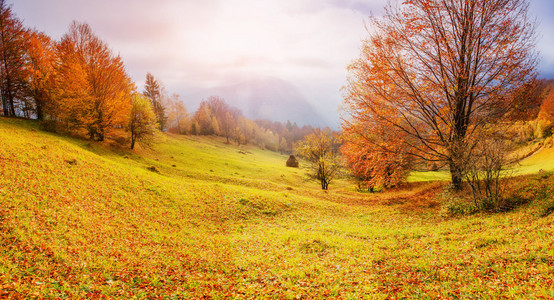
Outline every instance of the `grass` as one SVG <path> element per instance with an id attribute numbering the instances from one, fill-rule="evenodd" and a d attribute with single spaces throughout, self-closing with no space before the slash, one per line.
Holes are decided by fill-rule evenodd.
<path id="1" fill-rule="evenodd" d="M 540 170 L 549 171 L 547 172 L 554 171 L 554 148 L 550 147 L 545 147 L 544 149 L 520 162 L 520 164 L 516 170 L 516 174 L 527 174 L 536 173 Z"/>
<path id="2" fill-rule="evenodd" d="M 509 213 L 450 217 L 434 196 L 442 192 L 441 184 L 429 182 L 412 183 L 407 187 L 384 193 L 355 193 L 353 184 L 345 180 L 332 183 L 328 192 L 320 191 L 317 182 L 306 181 L 303 170 L 285 167 L 286 156 L 250 147 L 229 145 L 218 139 L 211 138 L 165 135 L 151 148 L 142 148 L 132 151 L 43 132 L 33 122 L 14 119 L 0 119 L 0 298 L 161 298 L 172 299 L 195 298 L 268 298 L 272 299 L 331 298 L 349 299 L 422 298 L 554 298 L 554 220 L 552 215 L 554 176 L 547 174 L 522 177 L 512 183 L 513 197 L 528 197 L 531 202 Z"/>

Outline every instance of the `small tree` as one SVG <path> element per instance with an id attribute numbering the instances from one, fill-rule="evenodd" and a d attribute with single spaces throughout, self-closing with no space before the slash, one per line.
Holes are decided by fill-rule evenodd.
<path id="1" fill-rule="evenodd" d="M 149 99 L 139 94 L 134 94 L 131 109 L 131 114 L 129 120 L 128 129 L 131 134 L 131 149 L 134 149 L 135 143 L 139 140 L 144 141 L 148 141 L 150 137 L 152 137 L 156 131 L 157 123 L 156 124 L 157 119 L 156 115 L 153 110 L 152 105 Z"/>
<path id="2" fill-rule="evenodd" d="M 478 141 L 474 145 L 472 150 L 460 151 L 460 153 L 466 153 L 466 155 L 462 156 L 459 163 L 466 165 L 464 175 L 466 180 L 472 191 L 474 203 L 477 207 L 484 205 L 492 206 L 496 209 L 501 197 L 502 185 L 500 180 L 501 176 L 505 174 L 508 163 L 508 155 L 510 152 L 510 139 L 502 134 L 493 132 L 487 132 L 478 137 Z"/>
<path id="3" fill-rule="evenodd" d="M 168 111 L 167 126 L 169 131 L 173 131 L 179 134 L 185 134 L 190 132 L 191 128 L 190 116 L 185 106 L 177 94 L 173 94 L 169 100 L 168 107 Z"/>
<path id="4" fill-rule="evenodd" d="M 387 127 L 370 119 L 359 118 L 351 122 L 344 120 L 342 138 L 344 142 L 341 151 L 347 162 L 347 166 L 355 177 L 360 181 L 359 187 L 361 190 L 364 185 L 370 192 L 376 187 L 380 187 L 387 188 L 396 186 L 405 182 L 412 167 L 412 162 L 413 158 L 409 156 L 408 151 L 401 141 L 404 138 L 406 138 L 405 134 L 394 127 Z"/>
<path id="5" fill-rule="evenodd" d="M 315 129 L 312 134 L 305 137 L 297 146 L 297 150 L 298 154 L 309 162 L 308 170 L 309 168 L 308 176 L 312 178 L 320 181 L 322 190 L 327 190 L 330 182 L 336 177 L 340 168 L 340 165 L 338 157 L 338 145 L 337 140 L 331 132 L 323 131 L 319 129 Z"/>

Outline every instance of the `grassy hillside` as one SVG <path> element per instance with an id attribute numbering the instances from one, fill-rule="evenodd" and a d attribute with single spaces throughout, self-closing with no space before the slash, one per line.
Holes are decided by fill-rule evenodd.
<path id="1" fill-rule="evenodd" d="M 348 181 L 332 182 L 330 192 L 320 191 L 318 183 L 306 181 L 302 170 L 285 167 L 286 156 L 249 147 L 236 147 L 215 139 L 165 135 L 152 149 L 126 150 L 43 132 L 33 122 L 0 118 L 0 297 L 21 298 L 217 298 L 366 298 L 371 299 L 405 297 L 447 298 L 554 297 L 554 218 L 549 213 L 554 205 L 554 176 L 547 174 L 520 177 L 511 184 L 512 195 L 531 202 L 511 212 L 450 218 L 437 198 L 444 194 L 438 183 L 413 183 L 407 188 L 380 194 L 356 193 Z"/>

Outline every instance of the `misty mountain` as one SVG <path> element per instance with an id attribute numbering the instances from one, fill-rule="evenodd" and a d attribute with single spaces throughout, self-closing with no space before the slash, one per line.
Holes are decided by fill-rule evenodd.
<path id="1" fill-rule="evenodd" d="M 286 122 L 287 120 L 295 122 L 299 125 L 328 126 L 325 121 L 295 86 L 289 82 L 275 78 L 262 78 L 260 79 L 251 79 L 229 85 L 206 89 L 183 97 L 184 103 L 192 113 L 197 109 L 201 101 L 211 96 L 218 96 L 224 99 L 226 103 L 241 110 L 244 116 L 250 119 L 264 119 L 274 121 Z"/>

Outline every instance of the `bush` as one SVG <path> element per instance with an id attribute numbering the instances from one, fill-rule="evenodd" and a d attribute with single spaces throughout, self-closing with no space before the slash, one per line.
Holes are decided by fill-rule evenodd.
<path id="1" fill-rule="evenodd" d="M 57 122 L 54 120 L 44 120 L 40 122 L 40 125 L 41 129 L 47 132 L 51 132 L 56 133 L 58 128 Z"/>
<path id="2" fill-rule="evenodd" d="M 504 198 L 494 197 L 484 197 L 477 199 L 468 199 L 449 195 L 443 198 L 442 204 L 448 215 L 454 215 L 458 216 L 465 215 L 470 215 L 481 212 L 495 213 L 508 212 L 529 202 L 529 200 L 521 197 Z M 554 211 L 554 202 L 551 209 Z"/>

